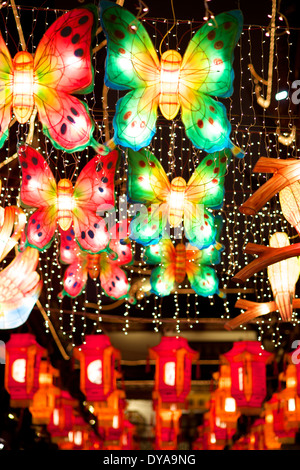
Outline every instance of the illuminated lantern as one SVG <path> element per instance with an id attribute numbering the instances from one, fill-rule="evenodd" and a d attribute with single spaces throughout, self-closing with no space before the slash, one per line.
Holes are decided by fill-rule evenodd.
<path id="1" fill-rule="evenodd" d="M 238 410 L 245 414 L 256 414 L 260 411 L 262 403 L 266 396 L 266 365 L 273 360 L 274 355 L 263 350 L 259 341 L 242 341 L 235 342 L 232 349 L 220 357 L 221 362 L 230 365 L 231 377 L 231 396 L 235 399 Z"/>
<path id="2" fill-rule="evenodd" d="M 169 295 L 172 291 L 176 289 L 176 285 L 181 284 L 187 276 L 193 290 L 199 295 L 206 297 L 216 294 L 220 294 L 219 289 L 219 281 L 215 270 L 209 265 L 219 263 L 222 250 L 224 246 L 217 242 L 205 249 L 199 250 L 190 246 L 186 247 L 184 243 L 178 243 L 175 247 L 169 238 L 164 238 L 156 245 L 151 245 L 145 249 L 146 264 L 152 264 L 152 262 L 157 262 L 157 258 L 160 258 L 159 262 L 159 266 L 152 270 L 150 279 L 151 287 L 151 291 L 160 297 Z M 153 257 L 152 252 L 156 246 L 156 252 Z"/>
<path id="3" fill-rule="evenodd" d="M 249 435 L 250 435 L 249 444 L 249 450 L 267 450 L 267 448 L 265 442 L 265 421 L 264 417 L 259 417 L 254 421 L 250 428 Z"/>
<path id="4" fill-rule="evenodd" d="M 123 432 L 121 437 L 122 449 L 123 450 L 138 450 L 134 441 L 134 436 L 133 438 L 136 428 L 137 427 L 128 420 L 126 418 L 123 423 Z"/>
<path id="5" fill-rule="evenodd" d="M 17 333 L 12 335 L 6 345 L 5 383 L 6 389 L 10 395 L 10 405 L 13 407 L 27 407 L 31 405 L 34 395 L 39 387 L 39 373 L 41 358 L 46 355 L 46 350 L 39 345 L 36 341 L 34 335 L 27 333 L 21 334 Z"/>
<path id="6" fill-rule="evenodd" d="M 298 429 L 298 424 L 296 420 L 296 412 L 299 415 L 296 410 L 296 402 L 295 397 L 290 394 L 282 393 L 283 391 L 273 394 L 270 400 L 264 403 L 264 412 L 266 423 L 267 440 L 266 440 L 268 447 L 273 446 L 275 441 L 275 447 L 283 443 L 293 443 L 295 440 L 295 435 Z M 297 403 L 297 404 L 299 408 L 299 403 Z"/>
<path id="7" fill-rule="evenodd" d="M 282 213 L 288 222 L 296 229 L 299 234 L 300 232 L 300 181 L 298 180 L 287 186 L 280 191 L 279 192 L 279 199 Z"/>
<path id="8" fill-rule="evenodd" d="M 109 337 L 105 335 L 87 335 L 85 339 L 85 343 L 74 348 L 74 357 L 80 361 L 80 385 L 81 391 L 85 394 L 87 401 L 106 401 L 111 393 L 116 389 L 116 380 L 117 376 L 115 368 L 116 361 L 120 361 L 120 352 L 111 345 Z"/>
<path id="9" fill-rule="evenodd" d="M 182 410 L 174 409 L 163 409 L 158 406 L 156 410 L 155 442 L 155 450 L 177 450 L 177 441 L 180 430 L 180 419 L 182 415 Z"/>
<path id="10" fill-rule="evenodd" d="M 156 360 L 155 375 L 154 396 L 158 395 L 160 404 L 161 402 L 164 409 L 166 404 L 177 404 L 183 405 L 190 391 L 191 383 L 192 361 L 198 359 L 199 353 L 190 348 L 185 338 L 177 336 L 168 337 L 163 335 L 159 344 L 149 349 L 149 357 Z"/>
<path id="11" fill-rule="evenodd" d="M 88 427 L 88 423 L 86 423 L 81 415 L 77 413 L 74 413 L 73 418 L 73 422 L 72 429 L 68 433 L 68 440 L 71 445 L 72 450 L 85 450 L 87 446 L 87 443 L 89 435 Z M 60 448 L 64 448 L 63 446 Z"/>
<path id="12" fill-rule="evenodd" d="M 216 434 L 215 427 L 226 429 L 227 438 L 230 438 L 236 430 L 237 425 L 237 421 L 241 414 L 237 408 L 236 401 L 231 394 L 231 373 L 230 366 L 226 364 L 221 364 L 217 373 L 213 374 L 214 379 L 218 381 L 218 386 L 211 394 L 211 398 L 209 404 L 210 411 L 209 411 L 211 422 L 211 428 Z"/>
<path id="13" fill-rule="evenodd" d="M 93 413 L 97 418 L 98 432 L 103 443 L 103 449 L 108 450 L 122 450 L 122 436 L 124 432 L 124 410 L 126 405 L 125 400 L 125 394 L 123 390 L 116 389 L 108 397 L 106 403 L 99 401 L 93 402 Z"/>
<path id="14" fill-rule="evenodd" d="M 168 50 L 163 53 L 160 62 L 153 44 L 143 25 L 129 11 L 111 2 L 100 2 L 100 17 L 103 29 L 107 39 L 107 54 L 105 72 L 105 83 L 110 88 L 118 90 L 131 90 L 117 102 L 116 111 L 113 123 L 114 129 L 114 140 L 116 144 L 136 150 L 149 145 L 156 130 L 156 123 L 159 108 L 164 117 L 169 120 L 174 119 L 181 108 L 181 117 L 188 137 L 195 146 L 209 152 L 219 151 L 226 147 L 233 148 L 236 155 L 241 156 L 241 150 L 236 148 L 229 139 L 230 125 L 226 115 L 226 107 L 210 96 L 227 97 L 232 94 L 233 75 L 232 70 L 233 52 L 242 29 L 242 15 L 239 10 L 223 13 L 201 27 L 191 40 L 183 57 L 176 50 Z"/>
<path id="15" fill-rule="evenodd" d="M 299 261 L 297 257 L 292 257 L 270 265 L 267 269 L 268 276 L 275 301 L 283 321 L 291 321 L 293 310 L 293 299 L 295 295 L 295 287 L 299 277 Z M 285 247 L 290 245 L 289 238 L 286 233 L 276 232 L 270 238 L 270 246 L 277 248 Z"/>
<path id="16" fill-rule="evenodd" d="M 190 243 L 200 249 L 206 248 L 214 243 L 218 233 L 217 222 L 210 209 L 218 209 L 223 206 L 225 177 L 228 163 L 231 157 L 230 151 L 227 149 L 207 155 L 196 168 L 187 183 L 182 177 L 177 177 L 170 181 L 163 167 L 154 155 L 149 150 L 143 149 L 138 152 L 128 149 L 128 195 L 131 202 L 143 205 L 140 211 L 133 219 L 130 224 L 130 238 L 145 246 L 152 245 L 160 240 L 168 223 L 178 231 L 183 220 L 184 234 Z"/>
<path id="17" fill-rule="evenodd" d="M 51 439 L 55 442 L 59 442 L 62 440 L 67 440 L 69 431 L 71 431 L 73 426 L 73 418 L 74 408 L 79 407 L 79 401 L 72 397 L 68 391 L 64 390 L 60 390 L 60 394 L 55 398 L 55 407 L 53 410 L 47 429 L 51 435 Z"/>
<path id="18" fill-rule="evenodd" d="M 32 417 L 32 424 L 49 424 L 52 413 L 55 407 L 55 399 L 60 393 L 59 388 L 54 385 L 54 378 L 57 378 L 59 375 L 59 371 L 52 366 L 48 358 L 41 361 L 40 365 L 39 378 L 39 388 L 34 395 L 32 403 L 29 409 L 31 413 Z"/>
<path id="19" fill-rule="evenodd" d="M 73 94 L 87 93 L 93 91 L 94 75 L 91 59 L 91 45 L 96 28 L 97 20 L 97 10 L 93 5 L 86 8 L 74 9 L 58 18 L 45 33 L 37 47 L 33 57 L 28 51 L 19 51 L 12 60 L 2 36 L 0 34 L 0 48 L 1 54 L 5 59 L 1 81 L 2 85 L 0 135 L 0 148 L 8 136 L 8 130 L 12 112 L 20 124 L 27 122 L 36 107 L 45 134 L 52 142 L 55 147 L 70 152 L 79 151 L 91 145 L 96 149 L 102 147 L 93 138 L 94 124 L 85 103 L 76 98 Z"/>
<path id="20" fill-rule="evenodd" d="M 81 251 L 75 239 L 75 234 L 72 227 L 66 231 L 61 231 L 60 258 L 62 262 L 69 265 L 65 272 L 63 284 L 64 288 L 58 296 L 63 297 L 65 294 L 71 297 L 77 297 L 83 290 L 89 277 L 94 280 L 100 277 L 101 286 L 107 296 L 114 299 L 124 298 L 127 294 L 130 287 L 126 273 L 120 266 L 132 264 L 133 259 L 130 241 L 128 239 L 128 225 L 127 220 L 124 220 L 112 227 L 110 231 L 111 238 L 106 251 L 99 254 L 92 254 Z"/>
<path id="21" fill-rule="evenodd" d="M 24 144 L 19 146 L 18 151 L 19 160 L 22 170 L 22 180 L 20 196 L 23 205 L 36 209 L 30 217 L 26 226 L 26 239 L 25 246 L 29 245 L 41 251 L 50 246 L 54 238 L 58 224 L 62 230 L 67 230 L 73 224 L 74 234 L 81 249 L 94 254 L 100 253 L 106 248 L 110 238 L 105 221 L 98 213 L 113 209 L 115 203 L 114 186 L 114 178 L 116 166 L 119 155 L 116 149 L 104 157 L 97 155 L 88 162 L 81 171 L 73 188 L 72 183 L 69 179 L 62 179 L 57 184 L 53 174 L 48 164 L 42 155 L 32 147 Z"/>

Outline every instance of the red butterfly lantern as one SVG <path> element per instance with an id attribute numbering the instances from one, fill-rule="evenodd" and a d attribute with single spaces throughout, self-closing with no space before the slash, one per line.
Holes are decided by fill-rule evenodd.
<path id="1" fill-rule="evenodd" d="M 48 164 L 39 152 L 27 145 L 21 145 L 18 151 L 20 163 L 22 170 L 21 200 L 24 205 L 37 209 L 30 217 L 26 229 L 26 239 L 25 246 L 29 245 L 41 250 L 50 246 L 53 240 L 56 228 L 58 224 L 62 230 L 68 230 L 73 223 L 75 237 L 77 242 L 83 250 L 93 253 L 99 253 L 106 248 L 110 237 L 104 219 L 97 214 L 113 209 L 115 204 L 114 185 L 114 176 L 119 153 L 115 150 L 104 157 L 97 155 L 88 162 L 82 170 L 73 188 L 71 181 L 67 179 L 61 179 L 57 184 Z"/>
<path id="2" fill-rule="evenodd" d="M 8 128 L 11 117 L 12 109 L 17 120 L 21 123 L 25 123 L 30 117 L 34 108 L 37 108 L 39 118 L 43 126 L 43 131 L 56 148 L 70 152 L 79 151 L 90 145 L 100 150 L 101 146 L 93 138 L 94 124 L 89 114 L 87 105 L 72 95 L 92 92 L 94 83 L 94 74 L 91 61 L 91 44 L 96 29 L 97 19 L 97 10 L 93 5 L 86 8 L 74 9 L 58 18 L 46 32 L 42 38 L 33 57 L 28 51 L 21 51 L 16 54 L 13 60 L 0 33 L 0 43 L 1 61 L 0 68 L 1 74 L 0 107 L 0 148 L 8 135 Z"/>
<path id="3" fill-rule="evenodd" d="M 34 395 L 39 387 L 39 373 L 41 358 L 46 354 L 46 350 L 39 345 L 36 341 L 34 335 L 27 333 L 21 334 L 17 333 L 12 335 L 6 345 L 5 383 L 6 389 L 10 395 L 10 405 L 13 407 L 26 407 L 31 405 Z"/>

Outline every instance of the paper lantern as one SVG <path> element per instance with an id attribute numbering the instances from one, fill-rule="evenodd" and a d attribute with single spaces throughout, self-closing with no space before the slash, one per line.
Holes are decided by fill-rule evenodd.
<path id="1" fill-rule="evenodd" d="M 97 214 L 114 209 L 115 200 L 114 189 L 114 176 L 119 155 L 117 149 L 111 152 L 104 158 L 97 154 L 88 162 L 81 171 L 73 188 L 72 182 L 68 179 L 61 179 L 57 184 L 53 174 L 48 164 L 42 155 L 32 147 L 25 145 L 20 145 L 18 152 L 19 159 L 22 170 L 21 201 L 26 207 L 37 208 L 30 217 L 26 226 L 26 239 L 25 246 L 29 245 L 41 251 L 49 247 L 54 239 L 57 224 L 63 230 L 67 230 L 73 224 L 74 233 L 77 241 L 82 250 L 95 254 L 101 252 L 106 248 L 110 238 L 104 219 Z"/>
<path id="2" fill-rule="evenodd" d="M 60 390 L 60 394 L 55 398 L 55 407 L 53 410 L 47 429 L 50 434 L 53 441 L 57 443 L 68 438 L 68 433 L 72 430 L 73 424 L 73 417 L 74 409 L 79 407 L 79 401 L 73 398 L 67 390 Z"/>
<path id="3" fill-rule="evenodd" d="M 126 297 L 130 287 L 126 273 L 120 266 L 133 264 L 133 259 L 131 247 L 131 243 L 128 238 L 128 224 L 126 219 L 113 226 L 109 232 L 111 238 L 107 248 L 104 252 L 95 255 L 82 251 L 77 244 L 75 237 L 75 233 L 72 227 L 66 231 L 61 231 L 60 258 L 61 262 L 69 265 L 64 274 L 63 287 L 63 291 L 58 295 L 62 298 L 65 294 L 71 297 L 77 297 L 83 290 L 89 277 L 94 280 L 100 277 L 101 286 L 107 296 L 114 299 L 120 299 Z"/>
<path id="4" fill-rule="evenodd" d="M 107 39 L 107 54 L 105 70 L 105 83 L 110 89 L 131 90 L 117 102 L 116 111 L 113 123 L 114 129 L 114 140 L 116 144 L 136 150 L 149 145 L 156 130 L 156 123 L 159 108 L 164 117 L 169 120 L 174 119 L 181 108 L 181 117 L 188 137 L 195 146 L 209 152 L 219 151 L 226 147 L 233 148 L 237 155 L 241 157 L 241 150 L 236 148 L 229 139 L 230 126 L 224 105 L 209 96 L 227 97 L 231 95 L 233 78 L 232 67 L 234 49 L 242 29 L 242 14 L 239 10 L 223 13 L 215 17 L 213 22 L 208 22 L 200 28 L 191 40 L 183 57 L 176 50 L 166 50 L 159 61 L 155 48 L 144 27 L 129 11 L 112 2 L 100 1 L 100 17 L 102 26 Z"/>
<path id="5" fill-rule="evenodd" d="M 296 229 L 299 234 L 300 232 L 300 182 L 299 180 L 290 184 L 284 188 L 279 192 L 279 199 L 282 212 L 287 221 Z"/>
<path id="6" fill-rule="evenodd" d="M 36 341 L 34 335 L 27 333 L 16 333 L 11 335 L 9 340 L 6 344 L 5 382 L 5 387 L 10 395 L 10 405 L 13 407 L 27 407 L 31 405 L 34 395 L 39 387 L 39 380 L 40 364 L 42 357 L 46 355 L 46 350 L 39 345 Z"/>
<path id="7" fill-rule="evenodd" d="M 283 321 L 291 321 L 293 310 L 293 299 L 295 295 L 295 287 L 298 280 L 300 271 L 299 268 L 299 261 L 297 257 L 292 257 L 271 265 L 267 267 L 268 276 L 275 301 Z M 280 248 L 291 245 L 287 233 L 277 232 L 270 237 L 270 247 Z"/>
<path id="8" fill-rule="evenodd" d="M 230 364 L 231 380 L 231 396 L 235 399 L 238 410 L 247 415 L 256 414 L 260 411 L 262 403 L 265 398 L 267 393 L 266 382 L 266 365 L 273 360 L 274 355 L 262 349 L 261 345 L 259 341 L 240 341 L 234 343 L 232 349 L 220 357 L 221 363 Z"/>
<path id="9" fill-rule="evenodd" d="M 225 176 L 227 171 L 227 165 L 231 157 L 230 151 L 226 150 L 207 155 L 197 167 L 187 183 L 182 177 L 176 177 L 170 182 L 163 167 L 157 159 L 150 151 L 143 149 L 138 152 L 128 149 L 128 195 L 131 202 L 137 204 L 137 214 L 130 223 L 130 238 L 145 246 L 157 243 L 169 228 L 167 222 L 178 231 L 182 221 L 185 236 L 193 246 L 202 249 L 207 247 L 214 243 L 218 232 L 218 223 L 210 210 L 217 209 L 223 206 Z"/>
<path id="10" fill-rule="evenodd" d="M 126 406 L 125 397 L 125 391 L 118 389 L 112 392 L 108 397 L 106 402 L 100 401 L 95 401 L 92 403 L 93 409 L 93 413 L 97 419 L 97 429 L 102 442 L 102 448 L 105 450 L 122 450 L 122 443 L 121 438 L 124 431 L 124 410 Z"/>
<path id="11" fill-rule="evenodd" d="M 154 388 L 155 396 L 159 396 L 159 402 L 165 405 L 161 407 L 166 408 L 165 403 L 170 405 L 175 403 L 179 406 L 183 406 L 191 387 L 191 383 L 192 361 L 198 359 L 199 353 L 190 348 L 185 338 L 177 336 L 163 336 L 159 344 L 149 349 L 149 357 L 156 360 L 155 373 L 155 383 Z"/>
<path id="12" fill-rule="evenodd" d="M 72 94 L 90 93 L 93 89 L 94 75 L 91 60 L 91 44 L 95 33 L 97 21 L 97 10 L 93 5 L 86 8 L 74 9 L 59 17 L 44 34 L 33 57 L 28 51 L 19 51 L 12 60 L 10 54 L 1 34 L 0 37 L 0 48 L 3 59 L 2 88 L 0 103 L 1 114 L 0 129 L 0 144 L 1 148 L 8 135 L 8 129 L 12 111 L 17 120 L 21 123 L 27 122 L 36 106 L 45 134 L 52 142 L 55 147 L 69 152 L 80 151 L 90 145 L 96 148 L 100 147 L 93 138 L 94 124 L 89 113 L 87 105 Z"/>
<path id="13" fill-rule="evenodd" d="M 265 441 L 265 418 L 263 417 L 259 417 L 251 424 L 249 433 L 250 437 L 249 444 L 249 450 L 267 450 L 266 444 Z"/>
<path id="14" fill-rule="evenodd" d="M 11 263 L 0 272 L 0 300 L 1 304 L 0 311 L 0 329 L 9 329 L 16 328 L 25 323 L 29 316 L 35 304 L 41 293 L 43 282 L 40 278 L 40 276 L 36 270 L 38 265 L 39 259 L 38 251 L 33 248 L 29 247 L 25 249 L 25 251 L 17 254 Z"/>
<path id="15" fill-rule="evenodd" d="M 51 364 L 49 359 L 47 358 L 41 360 L 40 364 L 39 377 L 39 388 L 33 397 L 32 403 L 29 408 L 30 412 L 32 416 L 32 424 L 43 424 L 47 425 L 50 421 L 51 416 L 55 407 L 55 400 L 57 396 L 59 396 L 60 392 L 59 388 L 54 385 L 54 381 L 59 375 L 59 370 L 54 368 Z"/>
<path id="16" fill-rule="evenodd" d="M 80 361 L 80 386 L 81 390 L 85 395 L 87 401 L 106 401 L 111 393 L 116 389 L 116 377 L 115 365 L 116 361 L 120 361 L 120 352 L 111 345 L 109 337 L 105 335 L 87 335 L 85 339 L 85 343 L 74 348 L 74 357 Z"/>

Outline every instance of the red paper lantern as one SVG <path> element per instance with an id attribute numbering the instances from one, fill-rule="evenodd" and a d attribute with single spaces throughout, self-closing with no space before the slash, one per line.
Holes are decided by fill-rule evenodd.
<path id="1" fill-rule="evenodd" d="M 12 334 L 9 340 L 6 344 L 5 386 L 6 389 L 10 395 L 10 405 L 13 407 L 28 407 L 32 403 L 33 397 L 39 387 L 39 371 L 41 358 L 46 355 L 46 350 L 39 345 L 36 341 L 34 335 L 28 333 L 23 334 Z"/>
<path id="2" fill-rule="evenodd" d="M 120 352 L 111 345 L 109 337 L 105 335 L 87 335 L 86 338 L 85 344 L 74 348 L 74 357 L 80 360 L 80 389 L 85 394 L 87 401 L 106 401 L 109 396 L 116 388 L 117 371 L 115 369 L 115 362 L 120 360 Z"/>
<path id="3" fill-rule="evenodd" d="M 192 361 L 198 359 L 199 353 L 190 348 L 185 338 L 176 336 L 169 337 L 163 336 L 160 343 L 156 346 L 149 349 L 150 358 L 157 360 L 156 361 L 154 395 L 162 404 L 173 404 L 175 403 L 183 405 L 191 388 L 191 381 Z"/>
<path id="4" fill-rule="evenodd" d="M 155 440 L 155 450 L 177 450 L 177 441 L 180 430 L 180 424 L 179 422 L 182 415 L 182 410 L 174 409 L 162 409 L 159 407 L 157 407 L 156 412 Z"/>
<path id="5" fill-rule="evenodd" d="M 241 341 L 235 343 L 230 351 L 222 355 L 220 359 L 222 363 L 230 364 L 231 372 L 231 396 L 235 398 L 238 409 L 244 414 L 248 415 L 255 414 L 259 414 L 262 404 L 267 392 L 266 387 L 266 365 L 272 361 L 274 355 L 262 349 L 259 341 Z"/>

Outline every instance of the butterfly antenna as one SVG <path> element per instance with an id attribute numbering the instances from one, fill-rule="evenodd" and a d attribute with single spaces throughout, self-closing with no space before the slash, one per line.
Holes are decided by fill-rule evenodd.
<path id="1" fill-rule="evenodd" d="M 161 50 L 162 44 L 164 41 L 167 35 L 171 32 L 174 27 L 176 23 L 175 11 L 174 10 L 173 0 L 171 0 L 171 5 L 173 17 L 173 23 L 172 25 L 163 37 L 161 41 L 159 46 L 159 50 L 160 56 L 162 55 Z"/>

